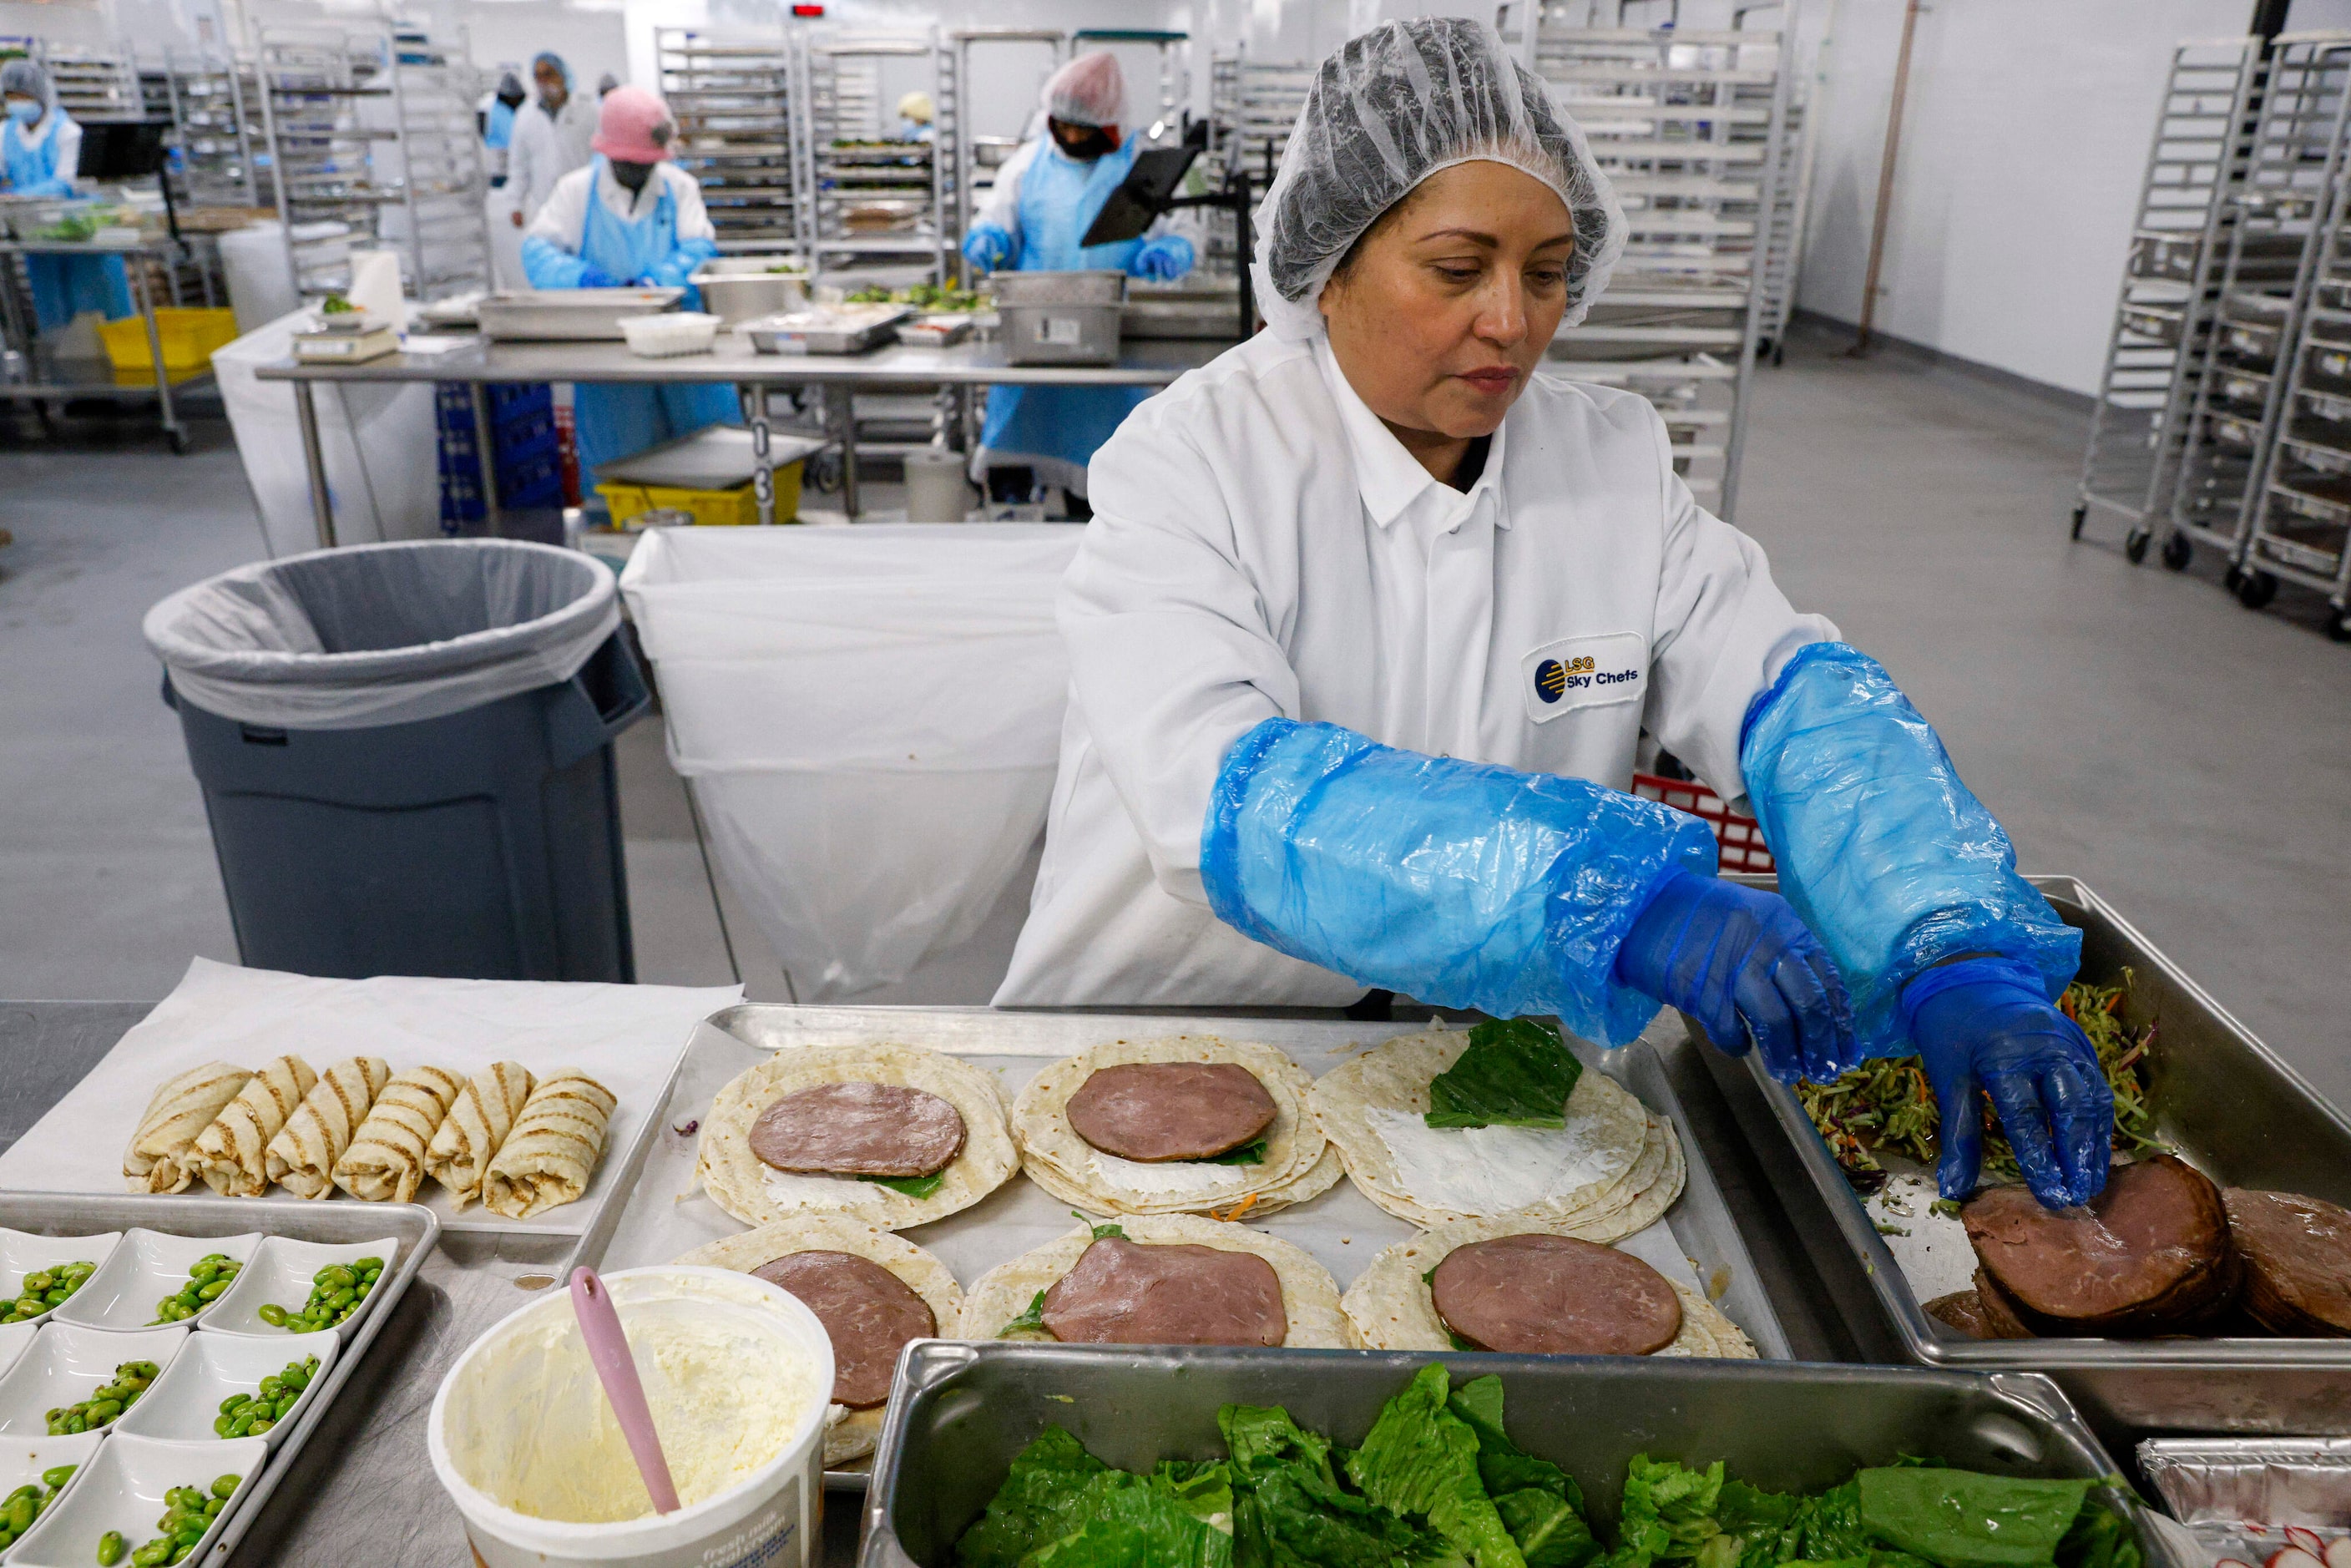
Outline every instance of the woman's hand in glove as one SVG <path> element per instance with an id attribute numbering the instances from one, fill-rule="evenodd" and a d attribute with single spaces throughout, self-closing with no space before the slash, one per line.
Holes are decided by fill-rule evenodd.
<path id="1" fill-rule="evenodd" d="M 581 273 L 578 286 L 582 288 L 608 288 L 620 287 L 619 280 L 591 265 Z"/>
<path id="2" fill-rule="evenodd" d="M 1625 984 L 1692 1016 L 1717 1048 L 1735 1057 L 1758 1044 L 1771 1076 L 1784 1083 L 1805 1078 L 1825 1082 L 1861 1061 L 1849 999 L 1828 954 L 1785 900 L 1774 894 L 1677 871 L 1663 880 L 1631 927 L 1616 958 L 1616 975 Z"/>
<path id="3" fill-rule="evenodd" d="M 1989 1093 L 2028 1185 L 2045 1207 L 2057 1208 L 2085 1203 L 2102 1190 L 2106 1179 L 2113 1130 L 2113 1096 L 2095 1050 L 2082 1030 L 2047 999 L 2043 977 L 2030 964 L 1986 956 L 1933 967 L 1909 982 L 1903 994 L 1903 1010 L 1942 1109 L 1938 1190 L 1947 1198 L 1966 1199 L 1977 1186 L 1982 1146 L 1978 1090 Z"/>

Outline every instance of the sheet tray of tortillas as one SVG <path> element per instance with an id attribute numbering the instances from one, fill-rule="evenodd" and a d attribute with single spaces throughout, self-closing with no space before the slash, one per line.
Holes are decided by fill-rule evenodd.
<path id="1" fill-rule="evenodd" d="M 414 1201 L 432 1209 L 444 1230 L 585 1236 L 633 1186 L 686 1047 L 701 1019 L 741 1000 L 741 988 L 382 977 L 328 980 L 195 959 L 180 985 L 0 1158 L 0 1189 L 57 1192 L 218 1195 L 255 1203 Z"/>
<path id="2" fill-rule="evenodd" d="M 1020 1315 L 1087 1250 L 1090 1225 L 1113 1226 L 1136 1244 L 1225 1244 L 1263 1255 L 1281 1276 L 1290 1344 L 1352 1345 L 1438 1332 L 1423 1281 L 1453 1246 L 1534 1227 L 1463 1213 L 1554 1200 L 1550 1230 L 1604 1242 L 1654 1268 L 1678 1300 L 1681 1328 L 1656 1354 L 1785 1358 L 1791 1354 L 1721 1196 L 1646 1040 L 1615 1052 L 1569 1042 L 1584 1069 L 1570 1098 L 1570 1128 L 1580 1107 L 1598 1107 L 1583 1134 L 1544 1139 L 1505 1126 L 1482 1162 L 1427 1156 L 1416 1124 L 1387 1103 L 1376 1079 L 1459 1051 L 1467 1031 L 1440 1025 L 887 1008 L 742 1006 L 716 1015 L 695 1035 L 647 1165 L 602 1260 L 608 1270 L 689 1260 L 753 1270 L 802 1249 L 847 1250 L 892 1272 L 927 1304 L 940 1338 L 1022 1333 Z M 1280 1106 L 1258 1162 L 1199 1212 L 1151 1212 L 1158 1186 L 1226 1181 L 1211 1166 L 1186 1176 L 1089 1155 L 1070 1139 L 1071 1117 L 1040 1115 L 1038 1105 L 1066 1106 L 1089 1072 L 1123 1061 L 1242 1062 Z M 759 1110 L 825 1080 L 916 1085 L 965 1109 L 965 1144 L 938 1183 L 860 1193 L 829 1176 L 792 1175 L 758 1163 L 747 1149 Z M 829 1445 L 828 1470 L 841 1484 L 862 1448 L 853 1418 L 878 1430 L 880 1410 L 857 1410 Z M 1338 1145 L 1294 1132 L 1343 1117 L 1351 1129 Z M 1366 1165 L 1387 1201 L 1375 1204 L 1341 1167 Z M 1002 1120 L 986 1127 L 990 1087 Z"/>

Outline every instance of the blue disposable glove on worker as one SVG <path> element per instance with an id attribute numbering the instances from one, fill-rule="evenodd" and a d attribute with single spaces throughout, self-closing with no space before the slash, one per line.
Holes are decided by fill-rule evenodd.
<path id="1" fill-rule="evenodd" d="M 1635 919 L 1615 959 L 1620 980 L 1695 1018 L 1716 1047 L 1731 1056 L 1744 1055 L 1753 1042 L 1774 1080 L 1790 1084 L 1802 1078 L 1826 1082 L 1864 1059 L 1855 1033 L 1850 1001 L 1829 955 L 1786 901 L 1775 894 L 1678 871 L 1664 879 Z"/>
<path id="2" fill-rule="evenodd" d="M 1203 826 L 1198 869 L 1212 912 L 1246 936 L 1364 984 L 1440 1006 L 1478 1009 L 1498 1018 L 1555 1014 L 1568 1031 L 1608 1047 L 1628 1044 L 1656 1012 L 1657 999 L 1620 979 L 1615 962 L 1629 926 L 1669 873 L 1710 871 L 1718 856 L 1711 834 L 1698 819 L 1585 780 L 1389 748 L 1339 726 L 1270 718 L 1243 735 L 1226 754 Z"/>
<path id="3" fill-rule="evenodd" d="M 608 288 L 621 287 L 621 281 L 593 266 L 588 266 L 580 273 L 577 287 L 583 288 Z"/>
<path id="4" fill-rule="evenodd" d="M 1980 1093 L 1989 1093 L 2027 1183 L 2038 1199 L 2051 1209 L 2085 1203 L 2105 1187 L 2114 1124 L 2112 1093 L 2093 1046 L 2080 1028 L 2049 1001 L 2035 967 L 2010 958 L 1977 956 L 1940 966 L 1912 980 L 1903 992 L 1901 1009 L 1938 1098 L 1941 1113 L 1938 1188 L 1946 1198 L 1966 1199 L 1978 1185 L 1982 1135 Z"/>
<path id="5" fill-rule="evenodd" d="M 1165 282 L 1178 280 L 1192 268 L 1195 261 L 1195 249 L 1188 240 L 1178 235 L 1164 235 L 1145 241 L 1129 260 L 1126 270 L 1133 277 Z"/>
<path id="6" fill-rule="evenodd" d="M 963 244 L 962 252 L 967 261 L 984 270 L 992 271 L 1000 268 L 1010 256 L 1013 245 L 1012 235 L 1006 230 L 997 225 L 984 224 L 974 227 Z"/>

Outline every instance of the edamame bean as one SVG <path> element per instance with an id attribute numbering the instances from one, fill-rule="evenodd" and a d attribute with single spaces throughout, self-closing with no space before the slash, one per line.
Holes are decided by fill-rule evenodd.
<path id="1" fill-rule="evenodd" d="M 257 1309 L 257 1314 L 263 1322 L 277 1327 L 283 1327 L 287 1325 L 287 1313 L 285 1308 L 272 1303 L 266 1303 Z"/>
<path id="2" fill-rule="evenodd" d="M 225 1500 L 231 1497 L 241 1481 L 242 1476 L 235 1474 L 223 1474 L 212 1481 L 210 1490 L 214 1498 Z"/>
<path id="3" fill-rule="evenodd" d="M 5 1522 L 12 1533 L 20 1535 L 31 1526 L 38 1513 L 36 1499 L 28 1496 L 19 1495 L 5 1507 Z"/>
<path id="4" fill-rule="evenodd" d="M 351 1316 L 380 1278 L 383 1265 L 381 1259 L 363 1258 L 348 1264 L 329 1264 L 316 1271 L 307 1301 L 298 1309 L 270 1304 L 257 1310 L 264 1322 L 297 1332 L 316 1332 L 336 1326 Z"/>
<path id="5" fill-rule="evenodd" d="M 42 1482 L 52 1492 L 61 1490 L 72 1477 L 78 1467 L 70 1464 L 55 1467 L 42 1473 Z"/>
<path id="6" fill-rule="evenodd" d="M 37 1318 L 67 1301 L 94 1271 L 94 1263 L 77 1261 L 28 1272 L 7 1299 L 0 1301 L 0 1325 Z"/>
<path id="7" fill-rule="evenodd" d="M 143 1545 L 132 1553 L 131 1559 L 133 1568 L 162 1568 L 170 1557 L 171 1546 L 169 1541 L 161 1541 Z"/>
<path id="8" fill-rule="evenodd" d="M 164 1323 L 189 1319 L 221 1295 L 238 1274 L 242 1265 L 222 1254 L 209 1254 L 192 1267 L 188 1281 L 178 1291 L 158 1302 L 158 1323 Z"/>
<path id="9" fill-rule="evenodd" d="M 125 1552 L 126 1543 L 123 1535 L 118 1531 L 109 1531 L 100 1537 L 97 1550 L 97 1560 L 101 1568 L 111 1568 L 120 1562 Z"/>

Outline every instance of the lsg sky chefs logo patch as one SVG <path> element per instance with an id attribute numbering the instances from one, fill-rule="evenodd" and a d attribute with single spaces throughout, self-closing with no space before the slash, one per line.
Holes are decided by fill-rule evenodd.
<path id="1" fill-rule="evenodd" d="M 1522 690 L 1529 718 L 1541 724 L 1576 709 L 1637 701 L 1646 694 L 1646 640 L 1634 632 L 1562 639 L 1532 649 L 1521 658 Z"/>

